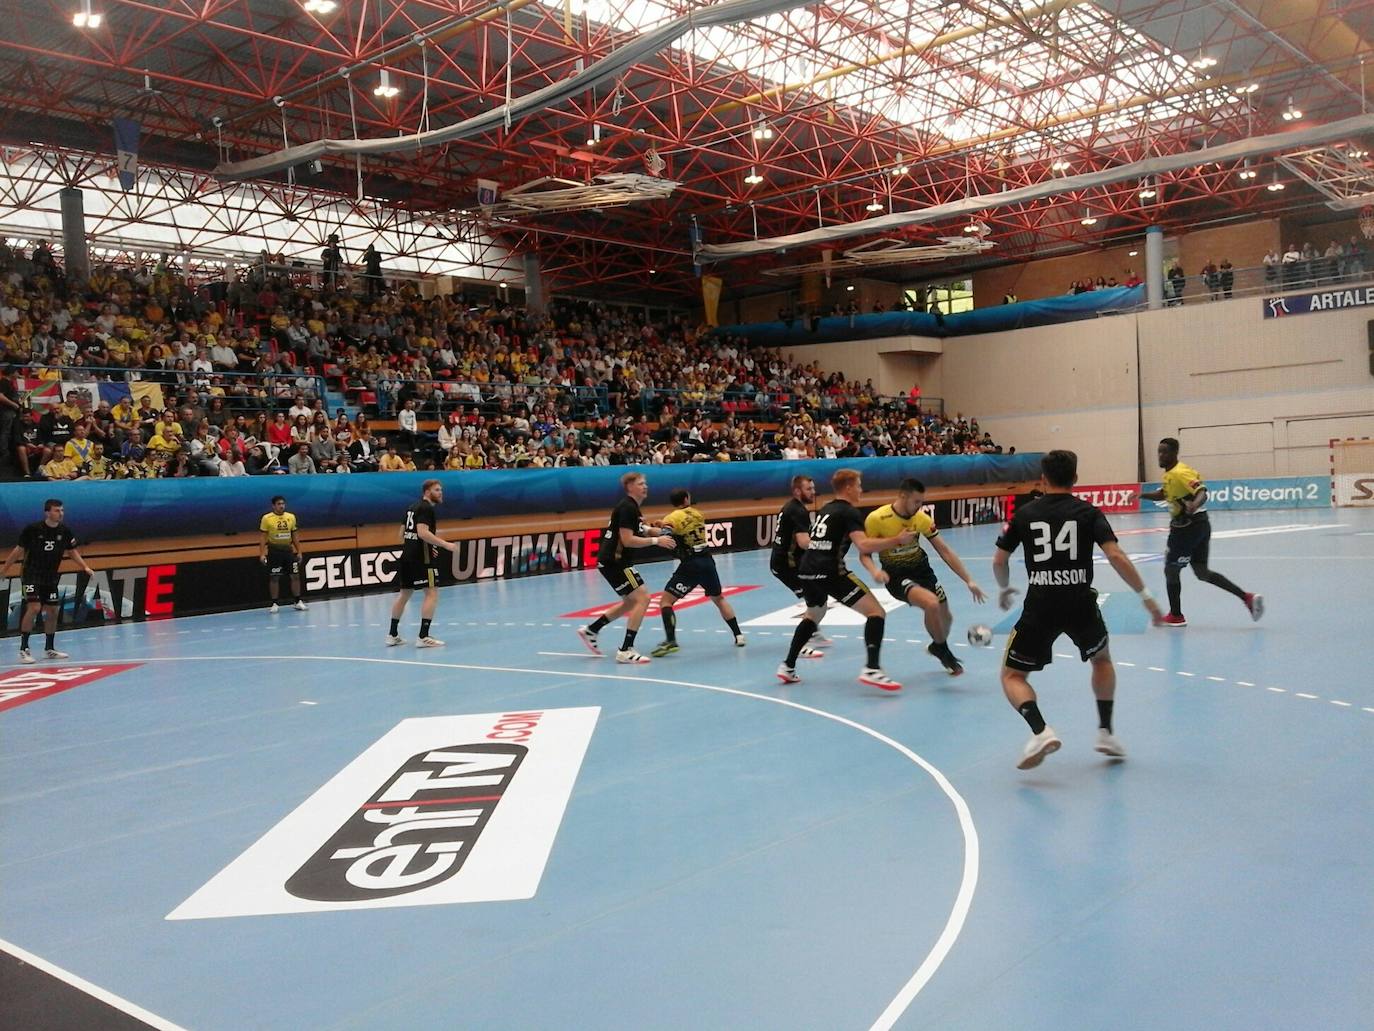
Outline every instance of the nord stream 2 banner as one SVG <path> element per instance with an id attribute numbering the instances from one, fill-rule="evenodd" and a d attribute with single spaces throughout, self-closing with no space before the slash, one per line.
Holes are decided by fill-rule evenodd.
<path id="1" fill-rule="evenodd" d="M 100 570 L 92 577 L 74 573 L 62 575 L 59 590 L 59 625 L 91 626 L 120 621 L 158 619 L 254 607 L 268 603 L 265 570 L 254 556 L 213 561 L 171 563 Z M 442 585 L 497 579 L 507 579 L 591 568 L 597 561 L 601 525 L 575 530 L 461 540 L 452 563 L 440 561 Z M 395 584 L 398 549 L 353 549 L 307 554 L 302 571 L 304 589 L 310 598 L 383 590 Z M 707 523 L 707 543 L 716 552 L 748 551 L 770 546 L 776 523 L 776 515 L 733 517 Z M 1014 498 L 1003 496 L 945 500 L 927 506 L 940 528 L 1001 522 L 1009 518 Z M 18 632 L 22 598 L 20 579 L 0 580 L 0 598 L 5 616 L 3 635 Z M 642 551 L 639 563 L 661 562 L 671 557 L 664 549 L 650 548 Z"/>

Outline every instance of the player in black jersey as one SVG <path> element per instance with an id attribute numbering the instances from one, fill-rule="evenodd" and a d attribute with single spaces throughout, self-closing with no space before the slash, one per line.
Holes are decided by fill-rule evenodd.
<path id="1" fill-rule="evenodd" d="M 608 609 L 590 624 L 578 627 L 577 634 L 594 655 L 602 656 L 597 637 L 608 624 L 622 616 L 627 617 L 627 628 L 615 661 L 627 664 L 642 664 L 651 661 L 633 649 L 635 638 L 649 604 L 650 598 L 642 577 L 632 564 L 632 550 L 662 544 L 671 547 L 673 543 L 660 532 L 649 532 L 659 524 L 645 524 L 640 507 L 649 492 L 644 474 L 631 472 L 621 476 L 621 485 L 626 494 L 613 509 L 607 526 L 602 532 L 598 554 L 598 570 L 623 600 Z"/>
<path id="2" fill-rule="evenodd" d="M 810 506 L 814 505 L 816 497 L 814 480 L 810 476 L 798 475 L 791 479 L 791 498 L 779 512 L 770 556 L 770 572 L 800 600 L 803 596 L 801 582 L 798 578 L 798 568 L 802 554 L 809 548 L 812 513 Z M 802 658 L 823 658 L 823 653 L 819 650 L 832 644 L 831 640 L 820 633 L 818 628 L 800 654 Z"/>
<path id="3" fill-rule="evenodd" d="M 7 577 L 14 561 L 22 556 L 21 579 L 24 608 L 21 618 L 21 635 L 19 658 L 22 663 L 31 664 L 37 661 L 30 650 L 30 638 L 35 620 L 40 608 L 43 614 L 45 639 L 45 657 L 50 660 L 67 659 L 69 655 L 55 649 L 59 592 L 60 564 L 65 556 L 70 554 L 84 573 L 90 577 L 94 572 L 78 551 L 76 537 L 63 521 L 64 511 L 62 500 L 49 499 L 44 502 L 44 520 L 27 525 L 21 533 L 19 541 L 0 568 L 0 579 Z"/>
<path id="4" fill-rule="evenodd" d="M 795 664 L 824 614 L 830 597 L 866 616 L 864 633 L 867 661 L 858 678 L 861 683 L 891 691 L 900 690 L 901 685 L 881 670 L 880 655 L 886 613 L 864 582 L 848 570 L 843 560 L 851 544 L 865 554 L 909 543 L 914 535 L 909 529 L 892 538 L 869 538 L 864 531 L 864 519 L 856 507 L 862 496 L 861 474 L 855 470 L 841 469 L 831 479 L 836 498 L 823 507 L 811 523 L 808 548 L 798 564 L 798 575 L 807 609 L 795 633 L 785 661 L 778 668 L 776 675 L 784 683 L 798 683 Z"/>
<path id="5" fill-rule="evenodd" d="M 457 545 L 438 536 L 435 509 L 443 501 L 443 488 L 440 480 L 428 479 L 422 485 L 421 499 L 407 509 L 401 532 L 402 546 L 397 576 L 398 595 L 392 607 L 389 631 L 386 641 L 387 646 L 397 646 L 406 643 L 399 635 L 399 623 L 413 591 L 424 590 L 417 648 L 441 647 L 444 642 L 430 635 L 430 626 L 437 607 L 438 594 L 436 561 L 439 549 L 455 552 Z"/>
<path id="6" fill-rule="evenodd" d="M 1100 510 L 1070 492 L 1077 479 L 1077 456 L 1073 452 L 1055 449 L 1041 459 L 1044 495 L 1017 509 L 995 546 L 994 573 L 1000 589 L 999 602 L 1003 610 L 1010 609 L 1018 592 L 1009 585 L 1009 561 L 1016 548 L 1024 545 L 1029 587 L 1023 609 L 1005 648 L 1001 680 L 1005 695 L 1033 732 L 1017 764 L 1020 769 L 1032 769 L 1062 745 L 1042 716 L 1026 675 L 1052 662 L 1054 641 L 1066 632 L 1091 667 L 1091 683 L 1097 703 L 1099 722 L 1096 750 L 1113 758 L 1124 758 L 1126 752 L 1111 730 L 1116 672 L 1108 650 L 1108 632 L 1099 607 L 1093 580 L 1093 545 L 1100 547 L 1113 569 L 1136 592 L 1157 626 L 1164 616 Z"/>

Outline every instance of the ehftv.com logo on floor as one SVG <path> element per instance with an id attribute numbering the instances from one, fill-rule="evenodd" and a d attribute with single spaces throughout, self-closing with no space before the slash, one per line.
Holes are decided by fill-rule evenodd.
<path id="1" fill-rule="evenodd" d="M 588 707 L 413 719 L 398 724 L 170 914 L 169 920 L 532 898 L 535 894 L 600 710 Z"/>

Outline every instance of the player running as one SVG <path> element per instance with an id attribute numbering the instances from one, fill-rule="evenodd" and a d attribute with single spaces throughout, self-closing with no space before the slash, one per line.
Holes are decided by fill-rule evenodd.
<path id="1" fill-rule="evenodd" d="M 791 498 L 779 512 L 770 556 L 770 572 L 801 601 L 804 594 L 797 573 L 802 554 L 809 548 L 812 513 L 810 507 L 816 500 L 815 482 L 810 476 L 798 475 L 791 479 Z M 823 652 L 819 650 L 834 643 L 817 630 L 800 653 L 801 658 L 823 658 Z"/>
<path id="2" fill-rule="evenodd" d="M 613 509 L 607 526 L 602 532 L 598 554 L 598 570 L 623 600 L 605 611 L 589 625 L 578 626 L 577 633 L 586 646 L 594 655 L 602 655 L 597 636 L 608 624 L 625 615 L 627 626 L 621 646 L 616 653 L 616 662 L 624 664 L 644 664 L 651 660 L 634 650 L 635 638 L 649 604 L 649 595 L 643 579 L 631 562 L 630 550 L 672 542 L 661 533 L 650 533 L 652 527 L 645 524 L 640 506 L 649 492 L 644 474 L 631 472 L 621 476 L 621 485 L 626 494 Z"/>
<path id="3" fill-rule="evenodd" d="M 300 572 L 303 557 L 298 538 L 298 527 L 295 515 L 286 510 L 286 499 L 279 494 L 271 499 L 271 511 L 260 519 L 261 540 L 258 558 L 267 571 L 271 614 L 279 613 L 280 582 L 288 576 L 296 610 L 305 611 L 308 607 L 303 599 Z"/>
<path id="4" fill-rule="evenodd" d="M 1016 766 L 1030 770 L 1062 746 L 1059 738 L 1043 718 L 1026 675 L 1052 662 L 1054 641 L 1066 632 L 1091 668 L 1091 680 L 1099 718 L 1096 751 L 1113 758 L 1125 758 L 1125 749 L 1113 733 L 1112 724 L 1116 676 L 1108 648 L 1108 633 L 1093 586 L 1093 543 L 1100 547 L 1113 569 L 1135 591 L 1157 625 L 1163 616 L 1129 557 L 1123 552 L 1103 512 L 1070 492 L 1077 479 L 1077 455 L 1071 451 L 1053 450 L 1042 458 L 1042 478 L 1045 494 L 1017 509 L 996 545 L 993 564 L 1002 610 L 1010 609 L 1018 592 L 1009 585 L 1009 557 L 1023 543 L 1029 585 L 1023 609 L 1004 651 L 1001 682 L 1008 701 L 1026 721 L 1032 733 Z"/>
<path id="5" fill-rule="evenodd" d="M 861 554 L 861 561 L 878 583 L 885 584 L 893 597 L 923 611 L 925 628 L 931 639 L 926 651 L 940 661 L 951 675 L 961 675 L 964 667 L 949 648 L 948 636 L 953 620 L 947 597 L 922 546 L 922 538 L 926 539 L 949 567 L 967 586 L 975 602 L 982 604 L 987 598 L 980 586 L 974 582 L 957 554 L 940 537 L 933 518 L 921 509 L 925 500 L 925 486 L 918 479 L 906 478 L 898 485 L 896 501 L 874 510 L 865 521 L 865 533 L 872 538 L 894 537 L 905 529 L 916 534 L 909 544 L 894 547 L 876 554 L 882 568 L 876 568 L 871 555 Z"/>
<path id="6" fill-rule="evenodd" d="M 651 652 L 652 657 L 660 658 L 681 650 L 676 639 L 676 616 L 673 606 L 698 586 L 717 609 L 733 635 L 735 647 L 745 647 L 746 642 L 732 607 L 724 597 L 714 559 L 707 549 L 705 519 L 701 512 L 691 505 L 690 492 L 679 487 L 669 495 L 674 508 L 663 520 L 662 525 L 671 532 L 678 564 L 658 599 L 665 632 L 665 640 Z"/>
<path id="7" fill-rule="evenodd" d="M 70 555 L 87 576 L 95 574 L 79 552 L 75 535 L 63 521 L 64 509 L 61 499 L 49 499 L 44 502 L 44 520 L 27 525 L 21 532 L 19 541 L 0 568 L 0 579 L 7 577 L 14 561 L 22 556 L 21 579 L 24 609 L 21 616 L 19 662 L 31 665 L 37 661 L 30 650 L 30 638 L 35 620 L 40 608 L 43 614 L 45 639 L 45 657 L 51 661 L 69 658 L 67 653 L 56 650 L 55 639 L 58 617 L 60 565 L 65 556 Z"/>
<path id="8" fill-rule="evenodd" d="M 407 509 L 402 529 L 402 548 L 397 575 L 398 596 L 392 607 L 387 646 L 392 647 L 406 644 L 399 634 L 399 622 L 414 591 L 423 590 L 419 636 L 415 646 L 421 648 L 441 647 L 445 642 L 432 636 L 430 630 L 438 599 L 437 569 L 435 563 L 440 549 L 455 552 L 457 545 L 438 536 L 435 507 L 443 501 L 443 487 L 438 479 L 428 479 L 422 485 L 421 498 Z"/>
<path id="9" fill-rule="evenodd" d="M 1208 492 L 1197 471 L 1179 460 L 1179 440 L 1166 437 L 1159 442 L 1157 455 L 1160 468 L 1164 470 L 1161 489 L 1141 494 L 1142 500 L 1167 501 L 1171 516 L 1165 563 L 1166 587 L 1170 609 L 1164 620 L 1164 625 L 1177 628 L 1187 627 L 1187 621 L 1181 610 L 1181 572 L 1189 564 L 1198 579 L 1227 591 L 1242 600 L 1254 621 L 1258 621 L 1264 614 L 1264 598 L 1258 594 L 1246 592 L 1224 576 L 1211 570 L 1208 565 L 1211 529 L 1206 507 Z"/>
<path id="10" fill-rule="evenodd" d="M 890 538 L 872 538 L 865 534 L 863 517 L 856 507 L 862 496 L 861 473 L 851 469 L 841 469 L 831 478 L 835 499 L 824 506 L 811 524 L 809 546 L 798 564 L 798 575 L 807 609 L 795 632 L 786 658 L 776 671 L 777 678 L 787 684 L 800 682 L 794 666 L 824 614 L 829 597 L 865 616 L 864 637 L 867 661 L 858 678 L 861 683 L 890 691 L 901 690 L 901 685 L 881 670 L 880 653 L 885 624 L 885 611 L 865 583 L 846 568 L 844 558 L 851 545 L 863 553 L 873 553 L 909 543 L 914 537 L 913 531 L 905 530 Z"/>

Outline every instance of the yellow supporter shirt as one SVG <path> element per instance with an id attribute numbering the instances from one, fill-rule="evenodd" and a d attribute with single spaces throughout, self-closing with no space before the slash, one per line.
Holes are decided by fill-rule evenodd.
<path id="1" fill-rule="evenodd" d="M 691 506 L 673 511 L 663 518 L 663 523 L 668 526 L 677 541 L 679 554 L 690 553 L 701 553 L 707 550 L 705 518 L 698 510 Z"/>
<path id="2" fill-rule="evenodd" d="M 865 534 L 870 537 L 881 538 L 893 537 L 905 530 L 912 530 L 918 535 L 908 544 L 891 548 L 879 553 L 879 563 L 884 568 L 894 568 L 909 569 L 928 560 L 921 543 L 922 538 L 934 539 L 939 533 L 932 517 L 921 509 L 908 518 L 900 517 L 889 503 L 875 510 L 865 520 Z"/>
<path id="3" fill-rule="evenodd" d="M 1183 502 L 1205 486 L 1196 470 L 1182 462 L 1178 462 L 1163 474 L 1162 487 L 1173 520 L 1186 524 L 1188 516 L 1183 507 Z M 1205 502 L 1197 511 L 1205 511 Z"/>
<path id="4" fill-rule="evenodd" d="M 285 512 L 278 516 L 275 512 L 270 512 L 262 516 L 260 523 L 260 531 L 266 535 L 266 541 L 269 547 L 288 549 L 292 547 L 292 538 L 297 530 L 297 523 L 295 515 L 289 512 Z"/>

